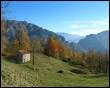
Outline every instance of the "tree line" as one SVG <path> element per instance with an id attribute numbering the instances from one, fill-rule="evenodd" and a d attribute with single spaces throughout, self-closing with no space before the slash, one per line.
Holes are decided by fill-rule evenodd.
<path id="1" fill-rule="evenodd" d="M 71 50 L 71 48 L 67 48 L 62 41 L 59 40 L 55 38 L 51 37 L 50 36 L 45 46 L 44 50 L 44 54 L 45 54 L 52 57 L 59 58 L 62 60 L 67 62 L 74 66 L 77 65 L 83 66 L 82 67 L 87 69 L 92 73 L 96 74 L 101 73 L 108 73 L 109 71 L 109 55 L 106 53 L 108 52 L 104 53 L 100 51 L 95 52 L 93 49 L 92 51 L 92 49 L 87 52 L 83 52 L 81 53 Z"/>

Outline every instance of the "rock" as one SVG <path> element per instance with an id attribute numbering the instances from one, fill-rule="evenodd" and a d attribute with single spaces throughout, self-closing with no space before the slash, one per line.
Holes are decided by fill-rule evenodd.
<path id="1" fill-rule="evenodd" d="M 64 71 L 63 70 L 59 70 L 58 73 L 64 73 Z"/>

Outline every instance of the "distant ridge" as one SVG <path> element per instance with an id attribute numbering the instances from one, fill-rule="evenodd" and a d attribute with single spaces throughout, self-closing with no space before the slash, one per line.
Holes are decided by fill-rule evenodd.
<path id="1" fill-rule="evenodd" d="M 61 32 L 57 32 L 57 34 L 62 36 L 66 39 L 65 40 L 69 42 L 69 43 L 74 42 L 78 43 L 80 39 L 82 39 L 86 37 L 84 36 L 83 36 L 72 34 Z"/>
<path id="2" fill-rule="evenodd" d="M 101 51 L 106 52 L 106 49 L 109 53 L 109 30 L 107 30 L 102 32 L 101 32 L 97 34 L 92 34 L 88 35 L 83 39 L 80 40 L 78 44 L 82 47 L 87 50 L 94 49 L 96 51 Z"/>

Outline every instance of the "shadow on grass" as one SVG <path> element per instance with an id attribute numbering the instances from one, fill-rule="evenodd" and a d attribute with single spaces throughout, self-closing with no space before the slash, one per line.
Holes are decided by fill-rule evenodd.
<path id="1" fill-rule="evenodd" d="M 19 63 L 19 62 L 15 56 L 7 56 L 6 59 L 11 62 L 18 63 Z"/>
<path id="2" fill-rule="evenodd" d="M 104 74 L 96 74 L 92 75 L 91 73 L 91 75 L 83 76 L 85 78 L 100 78 L 110 76 L 107 74 L 102 73 Z"/>
<path id="3" fill-rule="evenodd" d="M 71 69 L 70 72 L 78 74 L 87 74 L 84 70 L 80 69 L 76 69 L 78 68 L 74 69 Z"/>
<path id="4" fill-rule="evenodd" d="M 31 70 L 34 70 L 34 68 L 30 66 L 26 65 L 23 66 Z"/>
<path id="5" fill-rule="evenodd" d="M 24 65 L 24 67 L 30 69 L 30 70 L 39 71 L 41 69 L 34 67 L 36 66 L 28 65 Z"/>

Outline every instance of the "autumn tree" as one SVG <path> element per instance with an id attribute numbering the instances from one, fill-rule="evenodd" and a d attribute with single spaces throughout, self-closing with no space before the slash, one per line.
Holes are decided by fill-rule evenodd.
<path id="1" fill-rule="evenodd" d="M 1 25 L 1 53 L 5 53 L 4 52 L 5 47 L 4 42 L 6 38 L 4 35 L 5 28 L 5 24 L 2 20 Z"/>
<path id="2" fill-rule="evenodd" d="M 98 61 L 97 67 L 97 71 L 95 72 L 100 73 L 107 73 L 108 64 L 109 60 L 107 54 L 102 53 L 104 52 L 98 51 L 97 54 L 97 59 L 98 57 L 97 63 Z"/>
<path id="3" fill-rule="evenodd" d="M 20 28 L 22 29 L 17 29 L 15 33 L 15 37 L 13 42 L 13 46 L 17 47 L 16 48 L 16 50 L 22 50 L 22 49 L 26 50 L 30 50 L 30 40 L 27 33 L 23 30 L 25 29 Z"/>
<path id="4" fill-rule="evenodd" d="M 85 66 L 85 62 L 82 57 L 82 54 L 81 53 L 76 51 L 75 53 L 74 51 L 74 57 L 73 57 L 77 64 L 83 66 Z"/>
<path id="5" fill-rule="evenodd" d="M 5 22 L 7 14 L 7 7 L 9 6 L 9 2 L 5 1 L 1 1 L 1 53 L 4 53 L 5 46 L 6 47 L 4 43 L 7 39 L 4 34 L 6 31 L 5 26 L 6 26 Z"/>
<path id="6" fill-rule="evenodd" d="M 31 44 L 31 50 L 33 58 L 33 66 L 34 64 L 35 54 L 36 52 L 40 52 L 41 50 L 41 42 L 42 42 L 44 41 L 40 41 L 38 37 L 37 36 L 35 37 L 34 38 Z"/>
<path id="7" fill-rule="evenodd" d="M 41 53 L 44 53 L 45 41 L 45 39 L 43 38 L 40 39 L 41 49 Z"/>
<path id="8" fill-rule="evenodd" d="M 80 60 L 84 66 L 85 67 L 87 67 L 87 63 L 86 62 L 88 58 L 88 54 L 85 52 L 83 52 L 82 51 Z"/>
<path id="9" fill-rule="evenodd" d="M 68 52 L 68 58 L 71 59 L 73 58 L 73 53 L 71 49 L 69 47 Z"/>
<path id="10" fill-rule="evenodd" d="M 108 62 L 109 62 L 107 58 L 108 58 L 107 54 L 104 54 L 104 53 L 100 51 L 96 52 L 93 50 L 89 50 L 88 53 L 88 55 L 86 55 L 86 59 L 84 61 L 86 62 L 87 66 L 86 66 L 89 71 L 95 74 L 102 73 L 107 73 L 107 70 L 109 66 L 108 67 Z M 82 59 L 85 57 L 82 53 Z"/>
<path id="11" fill-rule="evenodd" d="M 60 52 L 59 57 L 62 59 L 67 59 L 68 57 L 68 53 L 67 48 L 62 41 L 60 41 L 60 45 L 59 46 Z"/>
<path id="12" fill-rule="evenodd" d="M 55 43 L 57 44 L 58 50 L 58 57 L 60 57 L 61 45 L 61 40 L 59 40 L 56 38 L 54 38 Z"/>
<path id="13" fill-rule="evenodd" d="M 107 50 L 105 56 L 105 73 L 109 72 L 108 71 L 109 63 L 109 59 L 107 54 Z"/>
<path id="14" fill-rule="evenodd" d="M 79 53 L 75 52 L 73 54 L 73 60 L 77 60 L 78 58 L 78 54 Z"/>
<path id="15" fill-rule="evenodd" d="M 96 67 L 95 69 L 96 65 L 96 60 L 95 62 L 96 58 L 96 52 L 95 51 L 91 49 L 91 50 L 88 51 L 88 59 L 87 60 L 88 68 L 91 72 L 95 72 L 95 71 Z"/>
<path id="16" fill-rule="evenodd" d="M 59 53 L 59 49 L 53 37 L 49 37 L 49 38 L 45 47 L 44 53 L 49 56 L 56 57 L 58 57 Z"/>
<path id="17" fill-rule="evenodd" d="M 15 40 L 14 42 L 11 42 L 6 45 L 5 51 L 6 51 L 8 55 L 10 55 L 14 56 L 14 54 L 18 49 L 18 45 L 19 45 L 18 41 Z"/>
<path id="18" fill-rule="evenodd" d="M 97 73 L 100 73 L 101 71 L 101 51 L 98 51 L 97 54 L 97 59 L 98 57 L 97 63 L 98 61 L 97 69 Z"/>

